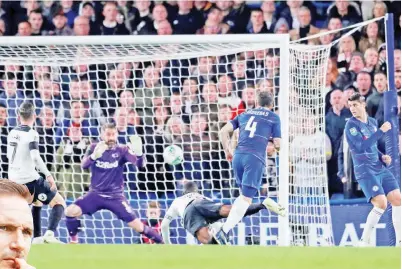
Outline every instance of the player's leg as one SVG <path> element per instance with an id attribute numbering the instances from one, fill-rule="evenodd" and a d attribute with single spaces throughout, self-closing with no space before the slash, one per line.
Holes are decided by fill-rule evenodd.
<path id="1" fill-rule="evenodd" d="M 401 194 L 398 183 L 393 175 L 387 170 L 387 172 L 383 179 L 382 185 L 388 201 L 389 201 L 392 207 L 392 222 L 394 227 L 396 240 L 396 246 L 401 246 Z"/>
<path id="2" fill-rule="evenodd" d="M 45 243 L 63 243 L 55 238 L 55 233 L 57 229 L 59 223 L 63 215 L 66 205 L 64 200 L 62 196 L 58 194 L 57 190 L 52 190 L 48 181 L 40 177 L 35 183 L 35 190 L 34 201 L 39 201 L 45 205 L 49 205 L 52 209 L 49 216 L 49 223 L 48 228 L 43 237 Z"/>
<path id="3" fill-rule="evenodd" d="M 256 195 L 261 184 L 262 174 L 264 167 L 263 163 L 258 160 L 258 159 L 251 155 L 244 155 L 236 154 L 233 160 L 233 164 L 234 168 L 238 166 L 243 167 L 242 179 L 241 194 L 235 201 L 233 204 L 227 219 L 222 227 L 222 231 L 225 235 L 227 237 L 228 232 L 232 229 L 241 221 L 252 202 L 253 197 Z M 218 233 L 216 239 L 220 243 L 222 243 L 222 237 Z"/>
<path id="4" fill-rule="evenodd" d="M 41 217 L 42 203 L 38 201 L 37 201 L 32 204 L 32 210 L 31 208 L 32 213 L 34 229 L 34 237 L 32 241 L 32 244 L 42 244 L 44 243 L 41 231 Z"/>
<path id="5" fill-rule="evenodd" d="M 152 240 L 156 243 L 163 243 L 163 239 L 159 233 L 150 227 L 141 222 L 140 218 L 137 218 L 133 210 L 126 200 L 125 198 L 119 198 L 117 199 L 110 199 L 107 201 L 105 201 L 105 209 L 109 210 L 116 215 L 119 219 L 128 224 L 128 226 L 135 230 L 137 232 L 147 237 Z"/>
<path id="6" fill-rule="evenodd" d="M 76 201 L 72 204 L 67 207 L 65 211 L 66 221 L 66 225 L 70 238 L 70 243 L 75 244 L 79 243 L 78 234 L 81 230 L 82 226 L 79 217 L 85 214 L 87 215 L 91 215 L 99 210 L 103 207 L 103 202 L 104 198 L 101 197 L 95 193 L 89 191 L 87 194 L 81 197 Z"/>
<path id="7" fill-rule="evenodd" d="M 254 203 L 249 206 L 244 216 L 249 216 L 255 214 L 264 209 L 268 209 L 269 210 L 276 213 L 281 216 L 285 216 L 286 215 L 285 210 L 286 209 L 275 202 L 275 201 L 270 198 L 266 198 L 262 203 Z M 232 205 L 223 205 L 220 210 L 219 214 L 221 218 L 225 218 L 229 215 L 231 208 L 232 210 Z"/>
<path id="8" fill-rule="evenodd" d="M 370 240 L 372 233 L 379 221 L 385 210 L 387 206 L 387 202 L 383 188 L 382 189 L 381 178 L 377 175 L 372 174 L 367 172 L 362 174 L 360 178 L 357 178 L 357 180 L 362 189 L 363 192 L 368 201 L 373 205 L 373 209 L 369 213 L 364 227 L 363 232 L 361 239 L 362 246 L 366 246 L 370 244 Z"/>
<path id="9" fill-rule="evenodd" d="M 196 203 L 199 201 L 195 201 L 186 207 L 184 214 L 183 221 L 183 225 L 186 230 L 195 237 L 196 237 L 199 242 L 203 244 L 217 244 L 213 237 L 209 230 L 209 223 L 205 217 L 201 213 L 197 208 L 194 203 Z M 217 210 L 217 215 L 219 218 L 219 207 Z"/>

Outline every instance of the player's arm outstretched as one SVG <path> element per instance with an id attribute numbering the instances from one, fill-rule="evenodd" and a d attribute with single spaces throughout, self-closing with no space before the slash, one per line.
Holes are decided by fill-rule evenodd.
<path id="1" fill-rule="evenodd" d="M 230 135 L 232 132 L 238 128 L 238 117 L 235 118 L 235 119 L 230 122 L 229 122 L 221 129 L 219 134 L 222 145 L 228 161 L 232 161 L 233 157 L 233 150 L 231 146 Z M 236 124 L 237 122 L 237 126 Z"/>
<path id="2" fill-rule="evenodd" d="M 170 237 L 170 223 L 179 216 L 175 203 L 174 201 L 166 213 L 163 220 L 162 219 L 161 227 L 161 231 L 164 243 L 167 244 L 171 244 Z"/>
<path id="3" fill-rule="evenodd" d="M 345 130 L 347 141 L 349 145 L 353 145 L 354 148 L 359 152 L 363 152 L 368 149 L 372 146 L 376 144 L 378 140 L 382 137 L 382 135 L 388 131 L 392 128 L 391 124 L 389 122 L 385 122 L 376 132 L 367 139 L 364 139 L 362 134 L 358 131 L 358 127 L 357 124 L 350 120 L 349 120 L 346 125 Z"/>
<path id="4" fill-rule="evenodd" d="M 81 165 L 83 169 L 88 169 L 96 160 L 100 158 L 107 149 L 108 147 L 107 145 L 103 140 L 94 146 L 91 146 L 86 153 L 85 157 L 83 158 L 82 163 Z"/>
<path id="5" fill-rule="evenodd" d="M 33 140 L 29 143 L 30 155 L 35 164 L 35 166 L 38 170 L 40 173 L 44 174 L 46 178 L 49 182 L 52 190 L 55 190 L 56 188 L 55 180 L 54 179 L 40 155 L 39 148 L 39 137 L 38 133 L 35 133 Z"/>

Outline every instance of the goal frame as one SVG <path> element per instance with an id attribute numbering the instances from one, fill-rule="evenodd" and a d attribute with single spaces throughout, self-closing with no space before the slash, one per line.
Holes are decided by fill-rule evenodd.
<path id="1" fill-rule="evenodd" d="M 288 164 L 289 156 L 289 78 L 290 75 L 289 70 L 290 39 L 289 34 L 261 34 L 257 35 L 241 34 L 236 35 L 232 34 L 226 35 L 175 35 L 153 36 L 62 36 L 4 37 L 0 38 L 0 53 L 6 45 L 7 47 L 17 46 L 74 46 L 97 45 L 128 45 L 179 44 L 216 44 L 231 43 L 254 44 L 271 44 L 270 48 L 280 48 L 279 101 L 281 124 L 282 142 L 281 149 L 279 153 L 280 162 L 279 167 L 279 190 L 278 197 L 279 203 L 287 209 L 289 208 L 289 168 Z M 278 218 L 278 246 L 290 246 L 290 231 L 288 218 Z M 0 57 L 0 61 L 6 64 L 16 64 L 20 61 L 17 58 Z M 177 59 L 174 54 L 161 54 L 161 59 Z M 47 62 L 38 61 L 38 63 L 46 65 L 52 65 L 51 63 Z M 60 65 L 60 63 L 54 63 L 53 65 Z M 221 51 L 219 55 L 226 53 Z M 188 57 L 188 53 L 183 56 Z"/>

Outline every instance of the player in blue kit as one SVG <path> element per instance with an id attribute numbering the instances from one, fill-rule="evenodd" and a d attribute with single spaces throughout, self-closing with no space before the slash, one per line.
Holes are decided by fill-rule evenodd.
<path id="1" fill-rule="evenodd" d="M 260 92 L 258 95 L 258 108 L 251 109 L 239 115 L 223 127 L 220 132 L 221 140 L 227 159 L 232 162 L 236 180 L 241 190 L 241 194 L 234 202 L 229 215 L 221 230 L 214 235 L 216 241 L 220 244 L 228 244 L 227 239 L 228 232 L 236 226 L 240 222 L 251 203 L 253 198 L 257 193 L 260 187 L 266 160 L 266 149 L 270 138 L 273 138 L 275 148 L 279 151 L 281 138 L 280 121 L 279 117 L 271 109 L 273 102 L 273 98 L 271 94 L 267 92 Z M 237 146 L 233 157 L 230 142 L 230 133 L 239 128 L 239 137 Z M 284 208 L 280 207 L 271 210 L 282 215 L 284 214 Z"/>
<path id="2" fill-rule="evenodd" d="M 108 123 L 103 126 L 101 135 L 102 141 L 92 145 L 81 163 L 84 169 L 90 168 L 91 172 L 91 180 L 90 191 L 86 194 L 78 199 L 75 203 L 67 207 L 66 212 L 66 225 L 69 232 L 71 243 L 78 243 L 78 239 L 77 234 L 80 230 L 81 224 L 79 217 L 84 214 L 91 215 L 100 210 L 105 209 L 109 210 L 117 216 L 121 220 L 125 222 L 132 228 L 139 233 L 143 234 L 157 243 L 162 243 L 162 237 L 155 231 L 151 228 L 143 224 L 136 216 L 126 199 L 124 195 L 124 164 L 128 162 L 143 168 L 144 163 L 141 138 L 137 136 L 130 137 L 130 143 L 126 146 L 117 145 L 118 132 L 114 124 Z"/>
<path id="3" fill-rule="evenodd" d="M 365 246 L 369 245 L 372 232 L 387 207 L 387 200 L 392 204 L 392 217 L 395 230 L 397 246 L 399 246 L 401 241 L 400 226 L 401 211 L 400 207 L 401 203 L 401 197 L 398 184 L 392 173 L 385 167 L 391 163 L 391 157 L 383 154 L 378 150 L 377 141 L 388 131 L 392 128 L 391 123 L 385 122 L 378 130 L 376 120 L 369 117 L 366 112 L 366 107 L 365 98 L 358 93 L 354 93 L 348 100 L 350 110 L 353 116 L 346 124 L 345 129 L 346 138 L 349 145 L 354 165 L 355 176 L 366 197 L 374 206 L 368 216 L 363 232 L 360 245 Z"/>

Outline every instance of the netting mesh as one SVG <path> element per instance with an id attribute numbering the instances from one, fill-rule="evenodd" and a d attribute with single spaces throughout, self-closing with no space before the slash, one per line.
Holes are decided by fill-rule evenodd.
<path id="1" fill-rule="evenodd" d="M 289 131 L 289 137 L 284 137 L 284 146 L 290 146 L 290 178 L 280 178 L 279 165 L 287 166 L 287 160 L 280 160 L 271 142 L 267 149 L 267 165 L 258 199 L 278 196 L 281 180 L 289 180 L 289 219 L 292 243 L 296 244 L 302 240 L 307 245 L 313 225 L 318 224 L 327 242 L 332 243 L 332 233 L 323 226 L 330 226 L 330 220 L 325 169 L 324 104 L 323 90 L 329 48 L 293 47 L 290 51 L 290 74 L 280 69 L 281 54 L 287 53 L 274 44 L 245 44 L 239 43 L 190 45 L 182 44 L 136 45 L 116 45 L 0 46 L 0 61 L 4 63 L 3 90 L 0 96 L 0 103 L 5 105 L 7 113 L 7 127 L 12 128 L 17 125 L 16 109 L 23 100 L 31 100 L 36 106 L 38 117 L 36 128 L 40 135 L 40 150 L 42 157 L 57 180 L 59 190 L 69 203 L 81 196 L 89 189 L 90 172 L 82 169 L 80 163 L 88 146 L 100 138 L 100 125 L 113 120 L 118 126 L 120 144 L 127 144 L 129 135 L 138 134 L 142 137 L 147 164 L 144 170 L 127 164 L 125 170 L 126 195 L 137 214 L 146 222 L 148 202 L 157 200 L 164 211 L 173 199 L 179 196 L 185 180 L 195 180 L 204 194 L 218 201 L 227 202 L 238 195 L 230 163 L 226 161 L 218 136 L 218 131 L 226 122 L 247 109 L 254 107 L 257 91 L 269 91 L 275 95 L 274 112 L 279 113 L 280 109 L 288 109 L 279 106 L 281 76 L 289 76 L 290 86 L 288 90 L 289 119 L 282 119 Z M 107 211 L 101 211 L 91 216 L 83 216 L 85 230 L 80 242 L 91 243 L 130 243 L 141 242 L 142 238 Z M 236 243 L 274 245 L 278 243 L 278 220 L 275 214 L 264 212 L 245 219 L 235 233 Z M 163 149 L 172 143 L 184 148 L 185 162 L 175 167 L 163 163 Z M 172 224 L 172 243 L 187 243 L 191 241 L 178 223 Z M 67 241 L 67 232 L 63 222 L 58 232 L 62 241 Z M 7 177 L 6 154 L 2 151 L 2 174 Z M 43 226 L 46 227 L 47 211 L 42 210 Z M 3 130 L 2 139 L 7 134 Z"/>

